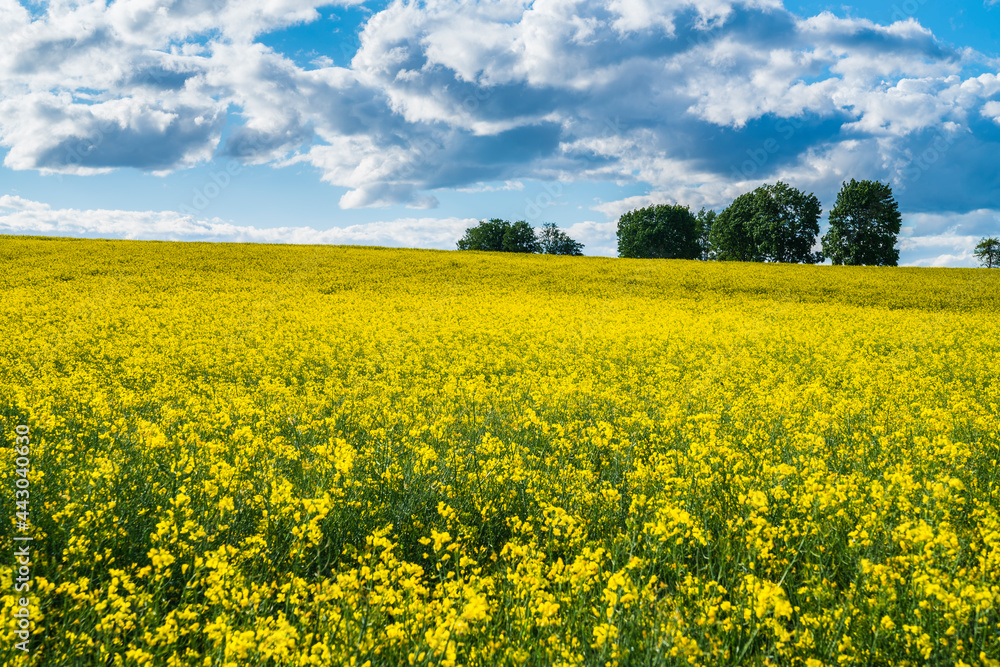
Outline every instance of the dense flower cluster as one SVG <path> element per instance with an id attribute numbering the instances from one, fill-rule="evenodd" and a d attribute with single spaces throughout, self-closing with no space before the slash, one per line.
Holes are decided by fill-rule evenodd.
<path id="1" fill-rule="evenodd" d="M 808 665 L 1000 665 L 1000 416 L 1000 274 L 984 270 L 922 270 L 625 260 L 374 249 L 49 240 L 0 238 L 5 271 L 0 277 L 0 423 L 6 445 L 20 422 L 33 430 L 34 644 L 28 658 L 13 650 L 13 558 L 0 562 L 0 603 L 4 664 L 61 665 Z M 0 468 L 0 500 L 13 506 L 13 466 Z M 14 531 L 12 518 L 1 527 L 7 545 Z"/>

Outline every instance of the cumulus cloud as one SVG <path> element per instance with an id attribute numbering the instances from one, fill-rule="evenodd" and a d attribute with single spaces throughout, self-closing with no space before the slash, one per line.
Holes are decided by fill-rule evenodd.
<path id="1" fill-rule="evenodd" d="M 1000 210 L 980 209 L 963 213 L 952 212 L 909 214 L 903 216 L 903 226 L 899 247 L 902 266 L 956 266 L 975 267 L 980 265 L 972 253 L 980 239 L 986 236 L 996 236 L 1000 226 Z"/>
<path id="2" fill-rule="evenodd" d="M 584 244 L 584 254 L 611 257 L 618 256 L 616 231 L 617 227 L 615 222 L 584 221 L 572 224 L 564 230 L 570 238 Z"/>
<path id="3" fill-rule="evenodd" d="M 0 145 L 8 148 L 5 167 L 92 175 L 123 166 L 158 172 L 183 168 L 210 159 L 218 146 L 228 110 L 236 104 L 270 133 L 290 135 L 284 146 L 298 146 L 309 137 L 288 124 L 268 125 L 266 110 L 251 108 L 251 100 L 258 99 L 263 107 L 274 100 L 260 94 L 281 77 L 260 67 L 260 45 L 253 42 L 254 36 L 318 17 L 317 6 L 358 4 L 361 0 L 341 0 L 335 3 L 310 0 L 277 0 L 265 3 L 224 0 L 197 3 L 190 0 L 119 0 L 113 3 L 49 2 L 41 15 L 33 16 L 18 1 L 0 0 L 0 27 L 4 34 L 4 48 L 0 54 Z M 262 152 L 275 149 L 273 137 L 260 142 Z M 246 53 L 233 58 L 232 49 Z"/>
<path id="4" fill-rule="evenodd" d="M 4 165 L 16 169 L 29 168 L 83 174 L 101 173 L 125 165 L 156 172 L 195 164 L 211 157 L 213 144 L 221 132 L 222 117 L 218 110 L 209 106 L 194 107 L 172 100 L 153 105 L 138 97 L 87 104 L 66 103 L 65 95 L 38 92 L 12 99 L 0 100 L 0 115 L 3 119 L 5 138 L 11 146 Z"/>
<path id="5" fill-rule="evenodd" d="M 912 242 L 917 245 L 927 244 L 922 238 L 936 237 L 943 234 L 955 237 L 961 236 L 978 238 L 984 236 L 995 235 L 1000 228 L 1000 211 L 988 209 L 981 209 L 962 214 L 958 213 L 932 213 L 908 214 L 904 216 L 904 224 L 910 231 L 903 236 L 912 238 Z"/>
<path id="6" fill-rule="evenodd" d="M 972 253 L 979 237 L 966 236 L 954 234 L 942 234 L 940 235 L 931 235 L 917 239 L 904 239 L 900 245 L 900 266 L 929 267 L 979 267 L 979 262 Z"/>
<path id="7" fill-rule="evenodd" d="M 11 195 L 2 195 L 0 199 L 0 233 L 99 238 L 117 238 L 145 240 L 317 244 L 368 245 L 423 248 L 453 249 L 466 228 L 477 224 L 475 219 L 445 218 L 405 218 L 320 230 L 309 227 L 285 227 L 265 228 L 241 225 L 217 218 L 201 219 L 171 211 L 154 211 L 53 209 L 46 204 Z"/>
<path id="8" fill-rule="evenodd" d="M 489 185 L 482 183 L 478 183 L 470 187 L 460 188 L 456 188 L 457 191 L 465 193 L 493 192 L 504 191 L 524 191 L 524 184 L 519 181 L 509 181 L 509 180 L 500 185 Z"/>
<path id="9" fill-rule="evenodd" d="M 361 4 L 361 0 L 275 0 L 264 3 L 229 0 L 122 0 L 112 3 L 51 2 L 39 14 L 12 0 L 0 0 L 0 26 L 6 42 L 0 57 L 0 141 L 8 168 L 92 174 L 128 167 L 163 173 L 208 160 L 221 153 L 249 163 L 314 166 L 326 183 L 348 190 L 339 201 L 344 208 L 405 204 L 419 209 L 437 206 L 434 190 L 527 179 L 605 181 L 638 184 L 654 196 L 717 209 L 748 188 L 781 178 L 831 201 L 843 180 L 853 177 L 891 181 L 905 210 L 968 212 L 995 204 L 1000 193 L 994 162 L 1000 143 L 1000 79 L 975 52 L 951 49 L 912 18 L 887 25 L 826 13 L 805 18 L 785 9 L 779 0 L 432 0 L 392 3 L 366 20 L 350 67 L 336 67 L 328 54 L 316 54 L 307 68 L 255 40 L 265 33 L 318 18 L 322 6 Z"/>

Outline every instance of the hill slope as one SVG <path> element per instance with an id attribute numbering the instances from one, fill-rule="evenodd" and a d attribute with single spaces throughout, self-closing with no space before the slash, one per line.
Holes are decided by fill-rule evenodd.
<path id="1" fill-rule="evenodd" d="M 829 664 L 841 657 L 863 664 L 955 664 L 1000 661 L 1000 510 L 998 506 L 1000 272 L 640 261 L 335 247 L 189 244 L 0 237 L 0 256 L 10 269 L 0 279 L 0 417 L 5 445 L 30 450 L 0 472 L 1 502 L 28 514 L 3 524 L 3 538 L 31 536 L 30 664 L 706 664 Z M 16 645 L 18 594 L 2 597 L 7 647 Z M 9 558 L 0 568 L 8 592 L 18 573 Z M 8 665 L 22 652 L 5 648 Z"/>

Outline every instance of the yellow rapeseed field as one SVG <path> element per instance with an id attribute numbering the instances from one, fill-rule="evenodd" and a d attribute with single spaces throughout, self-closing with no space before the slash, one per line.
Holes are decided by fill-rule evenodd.
<path id="1" fill-rule="evenodd" d="M 0 475 L 4 549 L 0 567 L 3 664 L 46 666 L 441 665 L 1000 665 L 1000 272 L 978 269 L 901 269 L 654 261 L 334 247 L 190 244 L 0 237 L 0 424 L 6 456 Z M 15 592 L 21 567 L 14 550 L 30 546 L 30 593 Z M 20 650 L 18 609 L 30 616 L 29 651 Z M 18 457 L 31 459 L 27 477 L 18 476 Z"/>

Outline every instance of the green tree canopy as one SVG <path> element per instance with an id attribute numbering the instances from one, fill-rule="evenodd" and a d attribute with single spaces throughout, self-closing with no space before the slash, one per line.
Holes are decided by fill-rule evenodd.
<path id="1" fill-rule="evenodd" d="M 493 219 L 480 221 L 476 227 L 466 229 L 464 237 L 457 242 L 457 249 L 462 250 L 495 251 L 502 251 L 504 235 L 510 227 L 510 222 L 495 218 Z"/>
<path id="2" fill-rule="evenodd" d="M 582 256 L 583 244 L 575 241 L 553 223 L 547 223 L 537 231 L 525 221 L 511 222 L 497 218 L 480 221 L 477 226 L 466 229 L 464 237 L 457 242 L 458 250 L 469 250 L 526 253 L 538 253 Z"/>
<path id="3" fill-rule="evenodd" d="M 631 211 L 621 216 L 618 222 L 617 231 L 619 257 L 635 258 L 697 259 L 701 254 L 696 219 L 687 206 L 673 205 L 656 205 Z"/>
<path id="4" fill-rule="evenodd" d="M 712 222 L 709 237 L 710 245 L 718 260 L 763 262 L 812 263 L 822 261 L 822 255 L 812 251 L 819 229 L 820 203 L 814 194 L 806 194 L 780 181 L 773 185 L 764 185 L 751 192 L 739 196 Z"/>
<path id="5" fill-rule="evenodd" d="M 561 230 L 553 223 L 545 223 L 542 228 L 538 232 L 538 240 L 541 252 L 545 254 L 582 256 L 583 244 L 574 240 Z"/>
<path id="6" fill-rule="evenodd" d="M 702 208 L 696 216 L 696 232 L 700 253 L 699 258 L 706 261 L 715 259 L 715 253 L 711 246 L 710 238 L 712 226 L 717 216 L 716 211 Z"/>
<path id="7" fill-rule="evenodd" d="M 526 253 L 534 253 L 539 252 L 540 247 L 533 228 L 526 221 L 518 221 L 511 224 L 504 234 L 502 246 L 501 250 L 505 252 Z"/>
<path id="8" fill-rule="evenodd" d="M 975 248 L 974 255 L 979 259 L 982 266 L 989 268 L 995 268 L 1000 266 L 1000 239 L 993 237 L 983 237 Z"/>
<path id="9" fill-rule="evenodd" d="M 461 250 L 496 251 L 529 253 L 538 252 L 539 246 L 532 227 L 524 221 L 520 221 L 513 223 L 497 218 L 481 221 L 476 227 L 468 228 L 463 238 L 458 241 L 457 248 Z"/>
<path id="10" fill-rule="evenodd" d="M 895 247 L 901 226 L 901 216 L 889 185 L 876 181 L 851 179 L 849 183 L 845 182 L 838 194 L 835 206 L 830 213 L 830 228 L 822 238 L 823 252 L 837 265 L 861 265 L 894 266 L 898 264 L 899 250 Z"/>

